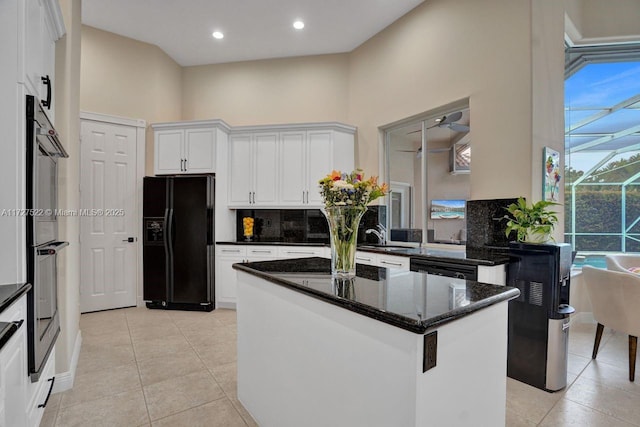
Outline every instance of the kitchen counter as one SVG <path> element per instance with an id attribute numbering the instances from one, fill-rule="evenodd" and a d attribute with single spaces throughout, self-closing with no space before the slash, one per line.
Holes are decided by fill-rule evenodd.
<path id="1" fill-rule="evenodd" d="M 407 257 L 416 257 L 424 259 L 434 259 L 448 261 L 462 264 L 480 266 L 491 266 L 507 264 L 509 260 L 508 254 L 504 251 L 499 251 L 491 249 L 484 249 L 466 248 L 466 252 L 462 247 L 458 246 L 454 249 L 450 249 L 446 247 L 452 245 L 438 244 L 427 244 L 422 247 L 414 247 L 390 245 L 375 245 L 364 243 L 357 246 L 358 251 L 377 253 Z M 273 246 L 297 246 L 320 247 L 328 247 L 329 243 L 302 243 L 280 242 L 263 242 L 247 241 L 233 242 L 225 241 L 223 242 L 216 242 L 216 245 Z"/>
<path id="2" fill-rule="evenodd" d="M 301 243 L 270 241 L 233 241 L 235 242 L 227 241 L 220 241 L 215 243 L 218 245 L 237 245 L 260 246 L 298 246 L 321 247 L 327 247 L 330 245 L 327 243 Z"/>
<path id="3" fill-rule="evenodd" d="M 234 264 L 237 273 L 238 383 L 238 398 L 260 426 L 344 426 L 365 425 L 370 427 L 443 425 L 468 426 L 504 426 L 506 409 L 506 364 L 508 300 L 519 295 L 518 289 L 408 271 L 357 265 L 357 278 L 335 282 L 331 277 L 329 259 L 308 258 Z"/>
<path id="4" fill-rule="evenodd" d="M 0 285 L 0 314 L 7 308 L 15 301 L 31 289 L 31 285 L 27 283 L 20 284 L 6 284 Z"/>
<path id="5" fill-rule="evenodd" d="M 385 246 L 362 245 L 357 247 L 359 251 L 389 254 L 393 255 L 425 259 L 433 259 L 447 261 L 462 264 L 480 266 L 492 266 L 505 264 L 509 262 L 509 258 L 507 254 L 486 250 L 472 250 L 468 248 L 466 250 L 447 249 L 428 247 L 407 247 L 387 245 Z"/>
<path id="6" fill-rule="evenodd" d="M 336 283 L 332 280 L 330 272 L 330 260 L 322 258 L 302 258 L 289 260 L 258 262 L 243 264 L 233 264 L 235 269 L 247 272 L 271 282 L 308 295 L 382 322 L 390 324 L 415 333 L 423 333 L 431 328 L 460 318 L 491 305 L 517 297 L 520 292 L 514 288 L 487 284 L 455 278 L 389 269 L 358 264 L 356 277 L 349 283 Z M 420 295 L 419 300 L 414 297 Z"/>

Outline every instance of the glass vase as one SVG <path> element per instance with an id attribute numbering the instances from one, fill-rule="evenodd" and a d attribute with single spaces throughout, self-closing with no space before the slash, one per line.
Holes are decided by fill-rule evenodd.
<path id="1" fill-rule="evenodd" d="M 334 206 L 323 210 L 329 224 L 331 251 L 331 264 L 332 276 L 335 278 L 351 278 L 356 276 L 355 257 L 357 241 L 358 229 L 360 221 L 367 208 L 365 207 L 341 206 Z"/>

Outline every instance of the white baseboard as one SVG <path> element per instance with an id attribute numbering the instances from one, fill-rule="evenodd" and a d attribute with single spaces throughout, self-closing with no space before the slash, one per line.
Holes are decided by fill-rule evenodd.
<path id="1" fill-rule="evenodd" d="M 79 329 L 78 331 L 75 342 L 72 356 L 69 371 L 58 374 L 55 375 L 56 380 L 53 388 L 52 393 L 56 393 L 65 391 L 70 390 L 73 386 L 80 352 L 82 341 L 81 331 Z"/>
<path id="2" fill-rule="evenodd" d="M 138 296 L 137 299 L 137 307 L 145 307 L 146 305 L 146 303 L 142 296 Z"/>

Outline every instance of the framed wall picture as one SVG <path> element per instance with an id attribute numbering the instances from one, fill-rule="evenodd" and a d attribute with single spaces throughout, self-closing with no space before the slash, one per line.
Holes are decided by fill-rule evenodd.
<path id="1" fill-rule="evenodd" d="M 560 167 L 560 153 L 548 147 L 544 147 L 543 154 L 543 201 L 559 202 L 560 178 L 561 180 Z"/>

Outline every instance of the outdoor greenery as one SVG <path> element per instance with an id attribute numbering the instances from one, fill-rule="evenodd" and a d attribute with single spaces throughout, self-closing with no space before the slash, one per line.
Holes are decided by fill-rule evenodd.
<path id="1" fill-rule="evenodd" d="M 576 194 L 575 206 L 576 212 L 576 233 L 595 233 L 587 236 L 576 236 L 575 249 L 579 251 L 622 251 L 622 239 L 619 234 L 622 230 L 622 183 L 640 172 L 640 153 L 628 158 L 608 163 L 596 171 L 583 181 L 583 185 L 575 186 Z M 572 214 L 572 183 L 585 173 L 569 167 L 565 171 L 566 180 L 564 209 L 565 213 L 565 233 L 567 237 L 566 241 L 570 241 Z M 626 197 L 626 206 L 625 219 L 627 229 L 640 215 L 640 186 L 634 183 L 625 187 Z M 630 252 L 640 251 L 640 243 L 627 237 L 625 251 Z M 627 231 L 634 237 L 640 238 L 640 222 Z M 598 233 L 618 233 L 618 236 L 604 235 Z M 610 183 L 610 185 L 592 185 Z"/>

